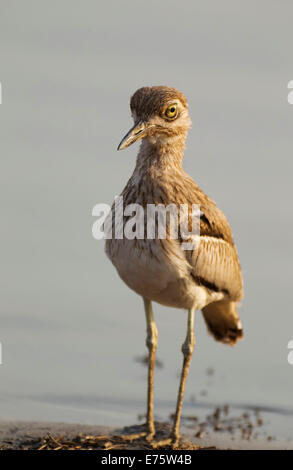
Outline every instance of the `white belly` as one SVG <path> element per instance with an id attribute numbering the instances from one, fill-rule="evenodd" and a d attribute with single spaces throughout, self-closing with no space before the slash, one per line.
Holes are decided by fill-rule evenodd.
<path id="1" fill-rule="evenodd" d="M 143 297 L 167 306 L 187 309 L 191 308 L 200 309 L 212 301 L 219 300 L 224 297 L 222 293 L 212 292 L 203 286 L 198 286 L 190 275 L 189 266 L 184 254 L 178 244 L 171 240 L 129 240 L 125 239 L 121 240 L 114 239 L 106 241 L 106 251 L 109 257 L 116 268 L 120 277 L 130 288 Z"/>

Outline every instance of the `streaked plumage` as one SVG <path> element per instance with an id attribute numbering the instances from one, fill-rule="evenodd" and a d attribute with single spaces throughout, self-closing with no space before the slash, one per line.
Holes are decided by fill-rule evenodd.
<path id="1" fill-rule="evenodd" d="M 147 204 L 177 204 L 200 204 L 200 242 L 198 248 L 191 251 L 183 251 L 180 246 L 183 240 L 137 239 L 110 239 L 106 241 L 106 252 L 125 283 L 145 299 L 168 306 L 192 310 L 202 310 L 209 330 L 216 339 L 233 345 L 242 335 L 242 329 L 235 305 L 243 298 L 242 274 L 230 227 L 225 216 L 216 205 L 181 168 L 186 136 L 191 124 L 188 111 L 187 101 L 183 94 L 174 88 L 164 87 L 145 87 L 138 90 L 131 99 L 131 111 L 136 125 L 122 142 L 122 149 L 142 137 L 142 141 L 133 174 L 122 192 L 124 207 L 132 203 L 137 203 L 146 208 Z M 166 107 L 173 103 L 176 105 L 177 118 L 170 120 L 166 118 Z M 128 218 L 124 217 L 124 225 Z"/>

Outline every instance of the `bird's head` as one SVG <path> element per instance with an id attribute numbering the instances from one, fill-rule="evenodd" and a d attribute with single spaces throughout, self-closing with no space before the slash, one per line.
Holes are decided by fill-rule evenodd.
<path id="1" fill-rule="evenodd" d="M 191 125 L 191 122 L 188 111 L 188 105 L 185 96 L 177 89 L 165 86 L 156 86 L 152 87 L 144 87 L 137 90 L 131 98 L 130 103 L 131 110 L 134 121 L 134 125 L 124 137 L 118 147 L 119 151 L 129 146 L 138 140 L 144 138 L 155 144 L 157 142 L 165 142 L 169 140 L 183 136 L 185 137 L 187 132 Z"/>

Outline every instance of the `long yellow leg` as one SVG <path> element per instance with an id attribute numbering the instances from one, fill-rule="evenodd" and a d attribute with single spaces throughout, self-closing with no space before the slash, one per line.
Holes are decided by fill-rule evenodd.
<path id="1" fill-rule="evenodd" d="M 179 431 L 180 422 L 183 400 L 184 393 L 191 359 L 194 348 L 195 341 L 194 336 L 194 308 L 188 311 L 187 333 L 186 338 L 182 346 L 183 357 L 184 356 L 179 389 L 178 393 L 176 410 L 175 414 L 173 427 L 172 434 L 173 442 L 177 442 L 180 436 Z"/>
<path id="2" fill-rule="evenodd" d="M 153 409 L 154 395 L 154 379 L 155 357 L 157 345 L 158 332 L 156 326 L 154 319 L 151 301 L 144 299 L 144 303 L 146 319 L 147 329 L 146 345 L 149 351 L 148 376 L 147 404 L 147 423 L 148 437 L 151 438 L 155 435 L 154 417 Z"/>

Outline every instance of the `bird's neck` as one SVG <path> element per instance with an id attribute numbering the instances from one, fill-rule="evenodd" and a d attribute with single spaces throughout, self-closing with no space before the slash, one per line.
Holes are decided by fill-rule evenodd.
<path id="1" fill-rule="evenodd" d="M 142 177 L 147 173 L 160 174 L 177 171 L 182 171 L 182 163 L 185 146 L 186 134 L 174 137 L 170 137 L 163 139 L 159 139 L 153 142 L 147 139 L 143 139 L 137 158 L 136 165 L 134 173 Z"/>

